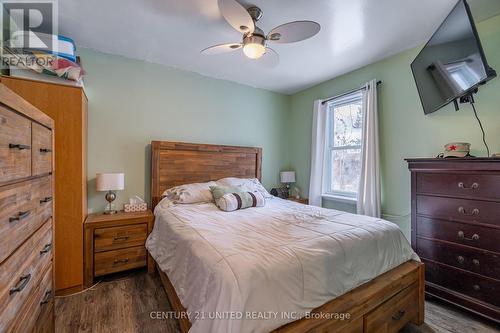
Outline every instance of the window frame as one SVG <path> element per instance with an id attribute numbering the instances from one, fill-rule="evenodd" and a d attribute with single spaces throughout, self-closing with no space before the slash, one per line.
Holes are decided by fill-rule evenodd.
<path id="1" fill-rule="evenodd" d="M 335 108 L 341 107 L 345 105 L 350 104 L 356 101 L 363 103 L 363 92 L 361 89 L 339 97 L 327 102 L 326 109 L 326 119 L 327 123 L 326 130 L 326 137 L 324 157 L 322 196 L 324 197 L 346 202 L 355 202 L 357 199 L 358 192 L 336 191 L 332 190 L 331 185 L 332 161 L 332 155 L 333 151 L 347 150 L 352 149 L 359 149 L 361 154 L 362 145 L 352 145 L 337 147 L 334 146 L 333 136 L 334 127 L 334 116 Z M 363 128 L 362 130 L 362 136 L 363 134 Z"/>

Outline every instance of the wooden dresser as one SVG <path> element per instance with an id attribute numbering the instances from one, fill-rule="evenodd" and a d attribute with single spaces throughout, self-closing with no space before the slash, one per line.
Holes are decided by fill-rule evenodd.
<path id="1" fill-rule="evenodd" d="M 411 244 L 425 264 L 427 294 L 437 297 L 500 323 L 500 159 L 486 158 L 463 158 L 459 159 L 407 159 L 411 173 L 412 220 Z"/>
<path id="2" fill-rule="evenodd" d="M 5 85 L 54 120 L 55 128 L 55 146 L 58 153 L 55 157 L 55 194 L 58 199 L 55 203 L 55 210 L 54 214 L 56 218 L 54 258 L 55 262 L 55 282 L 57 294 L 66 294 L 81 290 L 83 285 L 83 224 L 87 215 L 87 173 L 86 169 L 87 139 L 87 99 L 82 88 L 20 78 L 1 76 L 1 82 Z"/>
<path id="3" fill-rule="evenodd" d="M 54 310 L 53 297 L 54 289 L 52 244 L 54 222 L 52 217 L 54 200 L 53 189 L 53 165 L 54 147 L 53 143 L 54 127 L 52 119 L 0 84 L 0 332 L 52 332 L 54 328 Z"/>

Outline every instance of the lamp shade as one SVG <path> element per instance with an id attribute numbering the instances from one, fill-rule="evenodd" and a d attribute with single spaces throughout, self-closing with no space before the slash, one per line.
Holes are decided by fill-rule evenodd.
<path id="1" fill-rule="evenodd" d="M 96 191 L 105 191 L 124 190 L 124 173 L 97 173 L 96 176 Z"/>
<path id="2" fill-rule="evenodd" d="M 295 181 L 295 172 L 293 171 L 282 171 L 284 172 L 280 172 L 280 178 L 282 183 L 294 183 Z"/>

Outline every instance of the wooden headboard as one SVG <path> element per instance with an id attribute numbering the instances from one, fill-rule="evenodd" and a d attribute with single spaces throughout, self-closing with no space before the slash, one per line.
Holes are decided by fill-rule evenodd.
<path id="1" fill-rule="evenodd" d="M 159 141 L 151 141 L 152 168 L 151 177 L 151 199 L 153 208 L 158 204 L 164 191 L 169 188 L 178 185 L 216 180 L 226 177 L 255 178 L 261 179 L 262 148 L 201 144 Z"/>

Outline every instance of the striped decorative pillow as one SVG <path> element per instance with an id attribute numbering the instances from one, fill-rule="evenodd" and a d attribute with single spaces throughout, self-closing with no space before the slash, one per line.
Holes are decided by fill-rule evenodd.
<path id="1" fill-rule="evenodd" d="M 251 207 L 263 207 L 265 204 L 265 198 L 261 193 L 257 192 L 234 192 L 230 193 L 226 193 L 219 198 L 215 200 L 217 207 L 222 210 L 228 212 Z"/>

